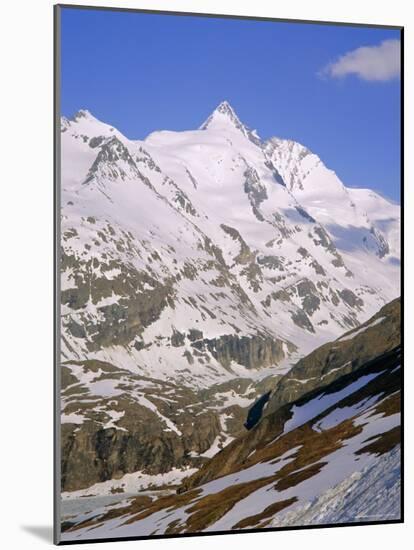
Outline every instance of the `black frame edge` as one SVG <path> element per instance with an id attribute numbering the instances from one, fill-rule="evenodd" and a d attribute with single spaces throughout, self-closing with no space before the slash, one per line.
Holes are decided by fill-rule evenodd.
<path id="1" fill-rule="evenodd" d="M 317 24 L 326 26 L 331 25 L 349 26 L 353 27 L 374 28 L 401 30 L 404 26 L 400 25 L 389 25 L 378 23 L 362 23 L 338 21 L 331 21 L 309 20 L 291 18 L 279 18 L 267 16 L 256 16 L 213 13 L 188 12 L 168 10 L 162 10 L 138 8 L 133 8 L 110 6 L 101 6 L 74 4 L 70 4 L 58 3 L 59 8 L 104 11 L 111 11 L 159 15 L 184 16 L 207 18 L 234 19 L 239 20 L 249 20 L 264 21 L 286 23 L 313 24 Z"/>
<path id="2" fill-rule="evenodd" d="M 261 528 L 245 529 L 238 531 L 227 530 L 223 531 L 214 531 L 194 533 L 165 534 L 145 536 L 134 536 L 107 538 L 85 539 L 78 539 L 67 541 L 62 541 L 58 544 L 66 547 L 66 545 L 114 542 L 168 539 L 176 539 L 200 537 L 209 537 L 221 535 L 227 536 L 228 535 L 242 535 L 246 533 L 253 534 L 269 534 L 277 532 L 325 529 L 334 529 L 346 527 L 380 526 L 400 524 L 405 523 L 400 519 L 396 520 L 370 521 L 333 524 L 304 525 L 300 526 L 292 526 L 269 528 Z"/>
<path id="3" fill-rule="evenodd" d="M 405 77 L 404 70 L 405 54 L 404 27 L 401 27 L 400 32 L 401 77 L 400 84 L 400 195 L 400 215 L 401 219 L 400 234 L 401 238 L 400 245 L 401 260 L 400 271 L 401 313 L 401 362 L 402 366 L 401 371 L 401 475 L 401 492 L 400 497 L 401 523 L 405 523 L 405 437 L 405 356 L 404 352 L 405 344 L 405 319 L 404 315 L 405 277 L 405 255 L 404 251 L 405 233 L 404 221 L 405 205 L 405 194 L 404 189 L 405 169 L 404 165 L 405 159 L 405 139 L 404 132 L 405 126 L 404 119 L 405 105 L 404 107 L 405 95 Z"/>
<path id="4" fill-rule="evenodd" d="M 53 279 L 53 308 L 54 312 L 53 327 L 54 334 L 53 355 L 53 377 L 54 397 L 53 426 L 54 432 L 53 455 L 53 484 L 54 488 L 53 503 L 53 541 L 55 545 L 60 544 L 61 528 L 61 508 L 60 504 L 61 468 L 60 443 L 60 388 L 61 384 L 60 375 L 60 326 L 59 322 L 60 314 L 60 122 L 60 100 L 61 84 L 60 75 L 61 59 L 60 36 L 60 23 L 61 9 L 60 5 L 53 5 L 53 84 L 54 88 L 53 101 L 53 200 L 54 207 L 53 222 L 53 264 L 54 268 Z"/>

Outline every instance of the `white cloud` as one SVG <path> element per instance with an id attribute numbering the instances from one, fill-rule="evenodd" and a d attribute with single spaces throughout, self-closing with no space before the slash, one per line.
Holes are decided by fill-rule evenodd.
<path id="1" fill-rule="evenodd" d="M 336 78 L 344 77 L 351 74 L 355 74 L 360 78 L 367 81 L 387 81 L 400 76 L 400 40 L 386 40 L 376 46 L 361 47 L 347 53 L 334 62 L 329 64 L 322 70 L 321 74 Z"/>

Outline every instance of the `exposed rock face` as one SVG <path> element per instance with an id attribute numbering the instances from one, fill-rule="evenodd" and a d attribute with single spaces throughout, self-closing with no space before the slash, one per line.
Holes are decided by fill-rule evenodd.
<path id="1" fill-rule="evenodd" d="M 234 257 L 234 261 L 238 264 L 245 265 L 255 260 L 255 254 L 251 252 L 250 248 L 248 246 L 237 230 L 231 227 L 221 223 L 221 228 L 228 234 L 230 235 L 232 239 L 238 242 L 240 246 L 240 250 L 238 254 Z"/>
<path id="2" fill-rule="evenodd" d="M 254 214 L 259 221 L 264 221 L 264 218 L 259 209 L 262 202 L 268 198 L 266 187 L 261 183 L 260 178 L 256 170 L 252 167 L 248 167 L 244 174 L 245 178 L 244 189 L 249 198 L 252 208 Z"/>
<path id="3" fill-rule="evenodd" d="M 128 344 L 141 334 L 143 330 L 157 320 L 163 310 L 170 304 L 174 294 L 173 288 L 167 280 L 162 284 L 144 272 L 139 272 L 127 266 L 116 266 L 119 274 L 111 279 L 110 285 L 104 273 L 101 277 L 94 275 L 91 266 L 85 263 L 83 273 L 83 277 L 78 273 L 77 287 L 62 291 L 62 303 L 73 309 L 83 312 L 90 300 L 96 306 L 99 312 L 99 318 L 89 319 L 83 315 L 82 332 L 75 326 L 80 325 L 69 318 L 67 325 L 69 333 L 76 338 L 88 338 L 87 348 L 90 352 L 97 351 L 107 346 Z M 112 295 L 116 295 L 120 298 L 114 303 L 110 303 Z M 65 257 L 63 262 L 68 262 L 69 258 Z M 107 269 L 111 269 L 110 262 Z"/>
<path id="4" fill-rule="evenodd" d="M 62 367 L 62 380 L 64 411 L 62 430 L 62 490 L 74 490 L 87 487 L 97 482 L 119 477 L 127 473 L 143 470 L 150 474 L 166 472 L 174 468 L 198 465 L 206 459 L 198 456 L 208 450 L 222 430 L 219 414 L 201 405 L 199 397 L 190 390 L 177 387 L 171 383 L 145 379 L 100 361 L 87 361 Z M 81 382 L 86 379 L 90 380 L 89 386 Z"/>
<path id="5" fill-rule="evenodd" d="M 399 346 L 401 337 L 400 316 L 400 299 L 396 299 L 382 308 L 374 317 L 360 327 L 349 332 L 337 340 L 319 348 L 301 360 L 280 380 L 269 401 L 266 414 L 273 412 L 283 405 L 296 399 L 314 389 L 323 387 L 345 374 L 355 371 L 362 365 L 394 349 Z"/>
<path id="6" fill-rule="evenodd" d="M 313 325 L 304 311 L 296 311 L 298 312 L 293 312 L 291 318 L 292 320 L 297 326 L 305 329 L 312 333 L 316 332 L 315 331 Z"/>
<path id="7" fill-rule="evenodd" d="M 62 491 L 71 491 L 89 487 L 95 483 L 118 478 L 125 474 L 144 470 L 149 474 L 165 473 L 174 468 L 182 468 L 201 465 L 204 459 L 191 457 L 189 453 L 201 454 L 209 449 L 221 431 L 218 415 L 210 411 L 195 418 L 183 415 L 179 434 L 173 431 L 166 433 L 163 426 L 147 407 L 118 401 L 119 406 L 125 411 L 126 421 L 118 423 L 118 427 L 104 429 L 91 422 L 86 422 L 80 429 L 65 423 L 62 429 Z"/>
<path id="8" fill-rule="evenodd" d="M 214 339 L 204 339 L 193 342 L 192 346 L 201 351 L 207 350 L 211 352 L 212 356 L 226 368 L 229 368 L 233 361 L 250 369 L 255 369 L 264 367 L 279 363 L 285 355 L 284 351 L 283 342 L 268 337 L 258 336 L 253 336 L 249 337 L 245 336 L 240 337 L 232 335 L 225 335 Z"/>
<path id="9" fill-rule="evenodd" d="M 243 433 L 248 406 L 264 391 L 269 391 L 276 379 L 271 376 L 254 385 L 250 379 L 234 379 L 204 390 L 196 391 L 169 382 L 144 378 L 104 362 L 92 360 L 88 361 L 67 363 L 62 366 L 62 406 L 63 410 L 61 435 L 62 447 L 62 491 L 72 491 L 89 487 L 95 483 L 121 477 L 125 474 L 140 471 L 150 474 L 158 474 L 168 472 L 174 468 L 198 467 L 205 462 L 213 449 L 220 449 L 232 438 Z"/>

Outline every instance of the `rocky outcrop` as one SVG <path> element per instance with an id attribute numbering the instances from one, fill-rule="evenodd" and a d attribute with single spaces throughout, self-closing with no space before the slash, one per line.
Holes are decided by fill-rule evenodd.
<path id="1" fill-rule="evenodd" d="M 400 329 L 400 299 L 396 299 L 382 308 L 376 315 L 356 329 L 349 332 L 337 340 L 320 347 L 301 360 L 280 380 L 269 401 L 266 413 L 277 410 L 281 406 L 296 399 L 315 388 L 321 388 L 344 375 L 354 371 L 367 362 L 399 346 L 401 336 Z"/>
<path id="2" fill-rule="evenodd" d="M 234 258 L 235 263 L 242 265 L 247 264 L 255 260 L 255 255 L 250 249 L 238 231 L 234 228 L 224 224 L 219 225 L 234 241 L 238 242 L 240 246 L 240 250 L 238 254 Z"/>
<path id="3" fill-rule="evenodd" d="M 146 379 L 104 362 L 91 360 L 62 365 L 62 398 L 63 410 L 61 436 L 62 458 L 62 490 L 69 491 L 85 488 L 95 483 L 122 476 L 127 473 L 144 470 L 150 474 L 164 473 L 172 469 L 198 466 L 207 459 L 199 456 L 210 448 L 218 436 L 223 434 L 219 413 L 203 406 L 197 393 L 167 382 Z"/>
<path id="4" fill-rule="evenodd" d="M 171 304 L 174 296 L 172 281 L 165 280 L 162 284 L 146 272 L 135 270 L 129 266 L 110 262 L 106 266 L 101 265 L 102 274 L 95 273 L 91 262 L 83 262 L 63 254 L 62 262 L 76 271 L 76 287 L 62 291 L 61 295 L 62 303 L 82 315 L 82 329 L 78 329 L 70 318 L 63 318 L 63 325 L 75 338 L 87 338 L 87 345 L 90 352 L 96 351 L 111 345 L 125 345 L 131 342 L 148 326 L 158 319 L 164 308 Z M 87 315 L 87 307 L 89 302 L 96 306 L 99 316 L 92 319 Z M 104 270 L 105 266 L 107 273 L 113 270 L 119 273 L 109 281 Z M 114 294 L 119 297 L 116 302 L 110 304 L 111 298 Z"/>
<path id="5" fill-rule="evenodd" d="M 190 454 L 200 455 L 209 449 L 221 431 L 218 415 L 209 411 L 194 417 L 190 414 L 182 414 L 180 428 L 177 432 L 166 430 L 164 425 L 151 410 L 136 403 L 119 401 L 117 405 L 125 411 L 125 420 L 117 423 L 117 427 L 104 428 L 94 421 L 87 421 L 80 426 L 69 424 L 62 424 L 62 468 L 61 487 L 62 491 L 71 491 L 89 487 L 95 483 L 118 478 L 127 473 L 143 471 L 149 474 L 165 473 L 172 469 L 199 466 L 205 459 Z"/>
<path id="6" fill-rule="evenodd" d="M 260 178 L 256 170 L 252 167 L 248 167 L 244 173 L 245 180 L 244 185 L 244 190 L 248 197 L 251 204 L 253 213 L 259 221 L 264 221 L 264 218 L 259 209 L 262 202 L 268 198 L 266 188 L 260 180 Z"/>
<path id="7" fill-rule="evenodd" d="M 285 357 L 284 346 L 283 341 L 260 335 L 245 336 L 229 335 L 224 335 L 217 338 L 199 340 L 192 343 L 193 347 L 200 351 L 209 351 L 214 358 L 226 368 L 230 368 L 232 361 L 251 369 L 260 368 L 277 364 Z"/>
<path id="8" fill-rule="evenodd" d="M 194 390 L 165 381 L 145 378 L 102 361 L 90 360 L 64 363 L 61 368 L 62 404 L 61 449 L 62 491 L 73 491 L 89 487 L 98 482 L 119 478 L 128 473 L 143 471 L 148 474 L 158 474 L 168 472 L 172 469 L 198 468 L 213 454 L 231 439 L 245 432 L 244 424 L 249 406 L 264 392 L 268 392 L 274 385 L 278 377 L 270 376 L 256 383 L 249 379 L 236 378 L 201 390 Z M 200 336 L 195 330 L 192 336 Z"/>

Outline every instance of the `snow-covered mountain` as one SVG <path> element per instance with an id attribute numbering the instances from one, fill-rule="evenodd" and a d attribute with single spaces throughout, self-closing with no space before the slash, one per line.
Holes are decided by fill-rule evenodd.
<path id="1" fill-rule="evenodd" d="M 70 359 L 96 358 L 127 363 L 132 370 L 173 378 L 184 371 L 187 384 L 193 378 L 198 386 L 231 375 L 230 368 L 245 374 L 255 361 L 229 356 L 229 366 L 214 357 L 224 334 L 238 340 L 256 335 L 264 343 L 268 337 L 279 344 L 273 364 L 290 355 L 296 347 L 302 353 L 363 321 L 399 293 L 399 208 L 370 190 L 347 189 L 317 156 L 298 143 L 274 138 L 264 143 L 240 122 L 230 105 L 224 101 L 198 130 L 185 132 L 154 132 L 144 141 L 130 141 L 113 128 L 95 119 L 90 113 L 81 110 L 72 120 L 62 119 L 62 224 L 63 252 L 62 271 L 63 357 Z M 201 355 L 194 357 L 195 348 L 209 360 L 208 369 Z M 197 331 L 191 340 L 190 330 Z"/>
<path id="2" fill-rule="evenodd" d="M 126 402 L 133 418 L 144 412 L 159 428 L 159 438 L 170 441 L 169 451 L 152 474 L 167 472 L 173 456 L 184 468 L 194 466 L 196 458 L 218 449 L 241 431 L 245 412 L 270 381 L 278 378 L 300 358 L 322 344 L 363 323 L 399 293 L 399 239 L 400 209 L 371 190 L 347 188 L 319 157 L 300 144 L 279 138 L 264 140 L 242 123 L 228 102 L 222 102 L 197 130 L 181 132 L 157 131 L 142 140 L 131 140 L 87 111 L 79 111 L 72 119 L 62 118 L 61 151 L 62 179 L 62 252 L 61 256 L 62 316 L 62 358 L 66 375 L 63 424 L 68 453 L 81 449 L 84 458 L 83 431 L 120 436 L 130 429 Z M 208 394 L 211 413 L 204 424 L 202 440 L 194 432 L 182 443 L 186 422 L 176 411 L 199 406 Z M 73 490 L 145 467 L 150 463 L 108 466 L 105 460 L 88 479 L 67 484 Z M 186 388 L 178 403 L 169 402 L 168 389 L 177 397 Z M 68 479 L 76 469 L 65 464 Z M 86 404 L 92 395 L 95 403 L 93 410 Z M 78 447 L 72 445 L 73 438 L 79 438 Z"/>

